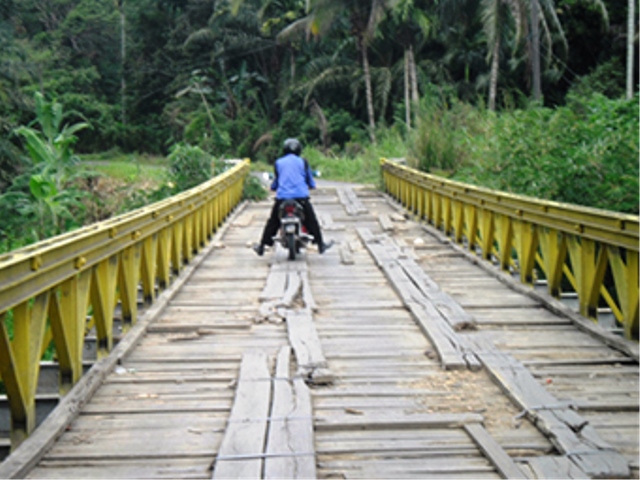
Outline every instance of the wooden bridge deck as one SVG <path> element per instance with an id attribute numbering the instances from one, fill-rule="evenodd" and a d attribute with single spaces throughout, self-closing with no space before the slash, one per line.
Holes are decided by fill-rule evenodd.
<path id="1" fill-rule="evenodd" d="M 425 227 L 403 217 L 383 196 L 372 190 L 340 190 L 326 187 L 312 197 L 326 237 L 336 239 L 336 246 L 322 256 L 312 249 L 295 262 L 287 262 L 283 252 L 268 252 L 261 259 L 248 247 L 259 236 L 270 209 L 268 202 L 245 205 L 233 218 L 213 248 L 197 259 L 199 266 L 147 328 L 138 345 L 124 357 L 59 438 L 29 472 L 27 478 L 205 478 L 246 477 L 309 478 L 530 478 L 639 477 L 638 359 L 590 335 L 567 318 L 544 307 L 537 299 L 515 289 Z"/>

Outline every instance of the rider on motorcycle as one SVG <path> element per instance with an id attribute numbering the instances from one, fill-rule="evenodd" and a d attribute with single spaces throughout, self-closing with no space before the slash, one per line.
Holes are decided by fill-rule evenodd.
<path id="1" fill-rule="evenodd" d="M 265 226 L 260 243 L 253 246 L 255 251 L 259 256 L 263 256 L 265 246 L 273 246 L 273 237 L 277 235 L 281 223 L 279 217 L 279 207 L 283 200 L 294 199 L 302 206 L 304 214 L 304 224 L 310 235 L 314 236 L 314 241 L 318 246 L 318 251 L 322 254 L 333 245 L 333 241 L 324 243 L 318 222 L 313 208 L 309 200 L 309 190 L 317 188 L 310 167 L 306 159 L 301 157 L 302 147 L 301 143 L 295 138 L 288 138 L 283 145 L 283 156 L 276 160 L 274 167 L 275 175 L 270 189 L 276 192 L 276 197 L 270 217 Z"/>

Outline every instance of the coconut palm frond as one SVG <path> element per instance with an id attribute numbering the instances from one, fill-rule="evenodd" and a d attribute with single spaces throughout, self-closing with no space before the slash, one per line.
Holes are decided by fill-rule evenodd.
<path id="1" fill-rule="evenodd" d="M 310 27 L 311 17 L 307 16 L 297 20 L 291 24 L 286 27 L 277 34 L 276 38 L 279 43 L 285 42 L 297 39 L 306 35 Z"/>
<path id="2" fill-rule="evenodd" d="M 371 0 L 371 4 L 370 9 L 368 22 L 364 34 L 366 41 L 370 41 L 374 36 L 376 32 L 378 26 L 384 17 L 388 6 L 389 2 L 385 0 Z"/>
<path id="3" fill-rule="evenodd" d="M 568 42 L 565 35 L 564 30 L 558 17 L 554 4 L 549 0 L 545 0 L 541 3 L 541 7 L 540 11 L 546 13 L 541 15 L 543 29 L 546 31 L 545 36 L 548 40 L 551 39 L 551 31 L 555 32 L 558 36 L 564 53 L 568 52 Z M 551 44 L 550 40 L 547 44 L 551 50 Z M 552 23 L 549 24 L 549 19 Z"/>
<path id="4" fill-rule="evenodd" d="M 307 92 L 304 99 L 304 105 L 307 106 L 310 98 L 315 90 L 322 87 L 327 88 L 335 88 L 343 86 L 350 83 L 352 79 L 351 72 L 347 70 L 347 67 L 340 67 L 328 68 L 319 75 L 311 80 L 305 85 Z"/>
<path id="5" fill-rule="evenodd" d="M 372 70 L 372 76 L 374 81 L 376 98 L 379 108 L 380 116 L 383 116 L 387 108 L 393 85 L 393 74 L 390 68 L 377 68 Z"/>
<path id="6" fill-rule="evenodd" d="M 481 18 L 486 39 L 488 45 L 495 45 L 498 41 L 501 34 L 501 28 L 503 20 L 502 11 L 503 4 L 502 0 L 482 0 L 482 9 Z M 487 54 L 487 63 L 493 58 L 494 48 L 489 48 Z"/>
<path id="7" fill-rule="evenodd" d="M 609 29 L 610 25 L 610 21 L 607 8 L 605 4 L 602 0 L 590 0 L 594 5 L 596 7 L 600 10 L 601 14 L 606 26 L 607 30 Z"/>
<path id="8" fill-rule="evenodd" d="M 213 31 L 209 28 L 203 28 L 194 32 L 188 36 L 184 43 L 184 46 L 187 47 L 193 44 L 200 43 L 210 43 L 214 41 L 216 37 Z"/>
<path id="9" fill-rule="evenodd" d="M 514 40 L 516 44 L 520 42 L 522 38 L 527 36 L 529 28 L 528 26 L 529 22 L 528 13 L 529 9 L 527 5 L 520 0 L 506 0 L 506 4 L 513 20 L 515 27 L 515 33 Z M 538 0 L 530 0 L 534 2 Z"/>

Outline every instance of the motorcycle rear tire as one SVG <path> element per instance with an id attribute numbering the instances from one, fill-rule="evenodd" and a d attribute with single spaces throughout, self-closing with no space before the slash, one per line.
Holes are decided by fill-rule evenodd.
<path id="1" fill-rule="evenodd" d="M 296 254 L 296 243 L 295 236 L 292 234 L 287 234 L 286 236 L 286 240 L 288 252 L 288 259 L 291 260 L 295 260 Z"/>

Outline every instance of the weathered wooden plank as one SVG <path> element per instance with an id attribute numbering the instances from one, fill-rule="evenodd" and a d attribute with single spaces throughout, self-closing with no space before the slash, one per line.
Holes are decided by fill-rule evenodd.
<path id="1" fill-rule="evenodd" d="M 347 265 L 352 265 L 355 263 L 353 254 L 350 246 L 348 242 L 341 242 L 339 249 L 340 258 L 342 264 Z"/>
<path id="2" fill-rule="evenodd" d="M 267 425 L 271 392 L 271 378 L 265 353 L 245 353 L 242 360 L 235 398 L 223 440 L 217 455 L 212 478 L 261 478 L 263 462 L 262 457 Z"/>
<path id="3" fill-rule="evenodd" d="M 380 412 L 373 415 L 343 414 L 339 415 L 334 414 L 330 417 L 316 416 L 315 427 L 317 431 L 334 431 L 346 429 L 358 430 L 413 429 L 456 428 L 460 428 L 469 423 L 479 423 L 483 421 L 482 415 L 470 413 L 454 414 L 408 414 L 408 415 Z"/>
<path id="4" fill-rule="evenodd" d="M 465 424 L 464 428 L 481 450 L 496 468 L 503 478 L 512 479 L 526 479 L 527 477 L 524 473 L 513 460 L 484 428 L 480 423 L 473 423 L 471 424 Z"/>
<path id="5" fill-rule="evenodd" d="M 306 269 L 300 272 L 300 276 L 302 283 L 302 298 L 305 308 L 314 311 L 318 310 L 318 307 L 315 301 L 311 288 L 310 280 L 308 271 Z"/>
<path id="6" fill-rule="evenodd" d="M 211 460 L 213 451 L 223 437 L 218 431 L 204 430 L 196 424 L 192 425 L 186 424 L 181 428 L 150 428 L 137 430 L 133 421 L 129 428 L 104 431 L 99 428 L 77 431 L 72 430 L 55 443 L 52 449 L 48 451 L 45 458 L 52 461 L 75 461 L 79 463 L 85 460 L 132 459 L 144 457 L 179 456 L 185 457 L 194 456 L 201 457 L 208 454 Z"/>
<path id="7" fill-rule="evenodd" d="M 334 223 L 332 215 L 328 213 L 324 212 L 319 215 L 320 222 L 322 230 L 330 231 L 334 231 L 345 230 L 345 226 Z M 315 199 L 314 202 L 315 204 Z"/>
<path id="8" fill-rule="evenodd" d="M 309 389 L 300 378 L 294 379 L 292 384 L 289 373 L 290 357 L 290 347 L 283 347 L 278 355 L 273 400 L 271 410 L 268 436 L 265 454 L 264 478 L 316 478 L 315 457 L 311 400 Z"/>
<path id="9" fill-rule="evenodd" d="M 338 188 L 337 191 L 339 199 L 342 204 L 345 208 L 348 215 L 357 215 L 367 213 L 368 209 L 364 206 L 360 200 L 357 195 L 351 187 L 346 187 L 342 188 Z"/>
<path id="10" fill-rule="evenodd" d="M 389 231 L 393 231 L 395 230 L 395 226 L 391 219 L 389 215 L 385 213 L 381 214 L 379 214 L 378 219 L 378 220 L 383 231 L 387 232 Z"/>
<path id="11" fill-rule="evenodd" d="M 291 271 L 287 273 L 287 286 L 285 291 L 279 303 L 281 307 L 282 306 L 289 308 L 291 307 L 295 299 L 301 291 L 302 287 L 302 280 L 299 273 Z"/>
<path id="12" fill-rule="evenodd" d="M 467 364 L 461 352 L 449 341 L 443 329 L 446 328 L 442 323 L 438 321 L 439 316 L 436 312 L 426 310 L 424 305 L 419 304 L 411 301 L 408 305 L 409 310 L 425 335 L 431 342 L 436 350 L 442 366 L 446 369 L 453 370 L 467 368 Z"/>
<path id="13" fill-rule="evenodd" d="M 491 375 L 511 399 L 525 411 L 527 416 L 550 438 L 554 445 L 588 475 L 594 478 L 626 478 L 630 473 L 628 462 L 610 445 L 602 439 L 583 417 L 571 409 L 567 402 L 562 402 L 549 393 L 531 374 L 523 365 L 510 355 L 500 351 L 480 335 L 476 335 L 472 342 L 476 345 L 476 353 Z"/>
<path id="14" fill-rule="evenodd" d="M 543 479 L 550 478 L 575 479 L 582 479 L 590 477 L 566 457 L 560 456 L 541 456 L 539 457 L 532 457 L 524 459 L 529 465 L 537 478 Z"/>
<path id="15" fill-rule="evenodd" d="M 231 221 L 231 226 L 236 227 L 245 228 L 249 226 L 254 219 L 255 213 L 250 211 L 246 211 L 239 215 L 232 223 Z"/>
<path id="16" fill-rule="evenodd" d="M 471 329 L 475 328 L 475 319 L 456 301 L 439 287 L 415 261 L 408 259 L 398 259 L 398 262 L 402 267 L 404 271 L 424 296 L 432 303 L 455 330 Z"/>
<path id="17" fill-rule="evenodd" d="M 308 311 L 296 311 L 288 310 L 286 317 L 286 321 L 290 344 L 294 350 L 297 362 L 299 374 L 312 383 L 317 384 L 328 384 L 333 382 L 333 375 L 329 369 L 328 363 L 324 355 L 320 341 L 310 312 Z"/>
<path id="18" fill-rule="evenodd" d="M 44 460 L 39 464 L 39 468 L 30 474 L 27 478 L 34 479 L 54 478 L 67 480 L 72 478 L 81 479 L 140 479 L 147 478 L 173 480 L 178 479 L 210 479 L 210 456 L 181 458 L 177 456 L 163 456 L 159 458 L 129 459 L 98 459 L 92 460 L 50 461 Z"/>
<path id="19" fill-rule="evenodd" d="M 287 271 L 279 268 L 275 265 L 271 267 L 271 268 L 267 277 L 266 284 L 259 298 L 262 301 L 282 298 L 286 290 L 287 280 Z"/>
<path id="20" fill-rule="evenodd" d="M 405 259 L 406 270 L 401 262 L 401 255 L 397 246 L 390 243 L 385 235 L 374 237 L 368 229 L 358 227 L 357 231 L 363 242 L 387 277 L 394 289 L 401 298 L 404 304 L 411 312 L 423 332 L 433 344 L 445 369 L 459 369 L 468 367 L 473 370 L 478 370 L 480 366 L 471 349 L 466 343 L 453 329 L 442 313 L 417 285 L 406 269 L 411 270 L 418 281 L 423 280 L 422 284 L 424 291 L 429 288 L 430 281 L 418 276 L 414 268 L 409 267 L 411 260 Z M 462 311 L 459 307 L 454 311 Z M 451 300 L 448 304 L 456 303 Z"/>

